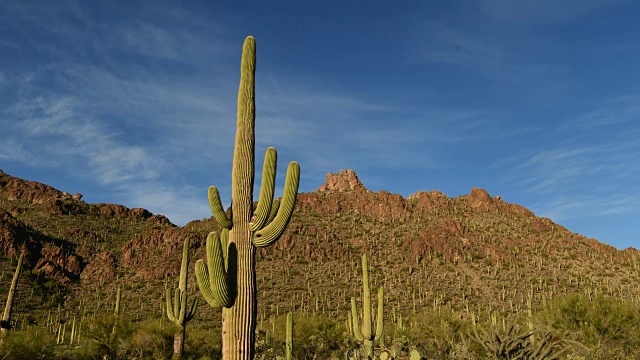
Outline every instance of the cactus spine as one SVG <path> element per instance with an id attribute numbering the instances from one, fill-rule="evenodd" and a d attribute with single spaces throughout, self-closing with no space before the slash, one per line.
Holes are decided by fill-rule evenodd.
<path id="1" fill-rule="evenodd" d="M 175 323 L 179 327 L 179 331 L 174 336 L 174 358 L 181 359 L 184 348 L 184 343 L 187 323 L 193 318 L 197 307 L 198 299 L 194 300 L 188 312 L 187 309 L 187 288 L 189 253 L 189 241 L 187 238 L 184 242 L 183 252 L 180 275 L 179 286 L 174 292 L 174 299 L 172 305 L 172 293 L 171 289 L 167 289 L 166 294 L 166 306 L 167 316 L 171 322 Z"/>
<path id="2" fill-rule="evenodd" d="M 257 314 L 256 263 L 255 253 L 257 247 L 269 246 L 279 238 L 284 231 L 292 215 L 299 183 L 299 166 L 297 162 L 290 162 L 287 171 L 283 196 L 280 202 L 274 201 L 274 190 L 277 156 L 276 150 L 270 147 L 266 152 L 262 175 L 262 182 L 257 209 L 253 210 L 253 199 L 255 144 L 255 81 L 256 47 L 254 38 L 249 35 L 244 42 L 241 64 L 241 75 L 238 98 L 237 126 L 232 174 L 232 205 L 231 218 L 225 213 L 216 187 L 209 187 L 209 202 L 214 217 L 223 229 L 220 238 L 214 233 L 209 234 L 207 241 L 207 264 L 200 260 L 196 263 L 196 276 L 199 288 L 207 303 L 214 307 L 222 307 L 223 359 L 253 359 L 255 351 L 255 331 Z"/>
<path id="3" fill-rule="evenodd" d="M 378 303 L 376 323 L 376 330 L 373 329 L 373 322 L 369 280 L 369 273 L 368 258 L 367 254 L 362 254 L 363 283 L 363 305 L 362 326 L 359 326 L 359 322 L 358 317 L 355 299 L 353 296 L 351 299 L 351 321 L 352 331 L 356 339 L 363 343 L 364 348 L 369 349 L 373 349 L 373 342 L 381 339 L 383 331 L 383 289 L 381 286 L 378 293 Z"/>
<path id="4" fill-rule="evenodd" d="M 18 262 L 13 278 L 9 291 L 4 312 L 2 320 L 0 322 L 0 345 L 2 344 L 4 336 L 10 327 L 10 320 L 13 302 L 18 281 L 22 266 L 22 263 L 24 254 L 21 254 L 18 260 Z"/>

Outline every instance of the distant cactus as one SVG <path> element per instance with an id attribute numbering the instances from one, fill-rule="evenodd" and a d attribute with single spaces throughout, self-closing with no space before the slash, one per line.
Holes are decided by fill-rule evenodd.
<path id="1" fill-rule="evenodd" d="M 18 260 L 18 262 L 11 285 L 9 291 L 7 298 L 6 304 L 3 317 L 0 323 L 0 345 L 2 344 L 2 340 L 10 328 L 10 320 L 13 302 L 18 282 L 19 276 L 21 272 L 23 258 L 23 254 L 21 254 Z"/>
<path id="2" fill-rule="evenodd" d="M 253 359 L 255 352 L 255 331 L 257 319 L 256 256 L 256 248 L 270 246 L 282 235 L 292 215 L 298 189 L 300 170 L 297 162 L 292 162 L 288 165 L 282 201 L 274 201 L 274 195 L 277 154 L 274 148 L 267 149 L 262 173 L 262 183 L 257 209 L 253 209 L 253 199 L 255 144 L 255 80 L 256 48 L 255 39 L 249 35 L 244 42 L 241 64 L 241 77 L 238 98 L 237 126 L 232 174 L 232 195 L 231 218 L 225 213 L 216 187 L 209 187 L 209 202 L 214 217 L 223 229 L 219 240 L 214 232 L 207 237 L 207 264 L 200 260 L 196 263 L 196 275 L 200 291 L 207 302 L 214 307 L 222 307 L 223 359 Z"/>
<path id="3" fill-rule="evenodd" d="M 117 326 L 120 313 L 121 292 L 121 288 L 118 286 L 116 293 L 116 299 L 114 308 L 113 321 L 113 325 L 111 334 L 109 342 L 111 344 L 113 343 L 116 337 Z"/>
<path id="4" fill-rule="evenodd" d="M 166 294 L 166 304 L 167 316 L 171 322 L 175 323 L 179 327 L 179 331 L 174 335 L 174 358 L 180 359 L 183 353 L 186 330 L 186 325 L 193 317 L 197 308 L 198 298 L 195 299 L 187 312 L 187 291 L 189 252 L 189 240 L 185 238 L 183 249 L 183 253 L 180 274 L 179 287 L 174 290 L 174 299 L 172 305 L 172 293 L 171 289 L 167 289 Z"/>
<path id="5" fill-rule="evenodd" d="M 362 326 L 359 326 L 358 316 L 355 298 L 351 298 L 351 319 L 352 332 L 355 338 L 359 341 L 363 343 L 364 348 L 373 348 L 373 342 L 381 339 L 383 332 L 383 289 L 381 286 L 378 293 L 378 308 L 376 320 L 376 327 L 374 332 L 373 325 L 373 321 L 370 290 L 368 258 L 367 254 L 362 254 L 363 283 L 363 303 Z"/>
<path id="6" fill-rule="evenodd" d="M 289 312 L 287 315 L 286 330 L 286 360 L 292 360 L 293 346 L 293 313 Z"/>
<path id="7" fill-rule="evenodd" d="M 120 311 L 121 293 L 121 288 L 118 286 L 116 293 L 116 299 L 114 309 L 114 317 L 117 318 L 119 317 Z"/>

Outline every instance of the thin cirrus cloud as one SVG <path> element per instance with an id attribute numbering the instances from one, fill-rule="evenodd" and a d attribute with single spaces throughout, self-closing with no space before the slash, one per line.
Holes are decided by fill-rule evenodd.
<path id="1" fill-rule="evenodd" d="M 504 160 L 498 167 L 505 166 L 509 174 L 506 180 L 517 187 L 539 199 L 530 206 L 537 212 L 558 221 L 572 219 L 604 216 L 614 214 L 626 214 L 640 211 L 639 198 L 636 194 L 640 189 L 640 161 L 640 144 L 635 140 L 637 130 L 610 135 L 605 140 L 595 135 L 586 139 L 578 137 L 563 142 L 550 149 L 525 152 Z M 561 136 L 571 139 L 570 131 L 559 131 Z"/>
<path id="2" fill-rule="evenodd" d="M 69 97 L 37 97 L 20 100 L 13 110 L 13 121 L 10 127 L 14 134 L 19 134 L 32 145 L 28 150 L 30 162 L 43 166 L 64 166 L 72 171 L 87 168 L 80 164 L 86 164 L 93 170 L 92 175 L 106 185 L 136 179 L 149 179 L 155 177 L 157 173 L 155 166 L 162 166 L 158 161 L 153 161 L 145 149 L 137 146 L 127 145 L 116 139 L 119 135 L 103 124 L 87 117 L 87 112 L 80 109 L 77 101 Z"/>
<path id="3" fill-rule="evenodd" d="M 165 214 L 178 223 L 208 215 L 197 186 L 181 181 L 183 177 L 202 170 L 220 180 L 220 173 L 226 174 L 232 158 L 235 109 L 235 94 L 237 90 L 237 64 L 231 69 L 222 65 L 210 66 L 227 48 L 221 42 L 214 46 L 219 52 L 212 51 L 206 35 L 192 26 L 181 26 L 188 19 L 172 17 L 178 24 L 153 23 L 149 19 L 137 25 L 130 21 L 115 25 L 110 32 L 95 30 L 90 38 L 79 29 L 91 22 L 91 15 L 86 9 L 76 8 L 73 22 L 66 22 L 64 13 L 54 13 L 41 28 L 56 28 L 65 49 L 55 49 L 56 61 L 33 69 L 24 69 L 23 77 L 15 76 L 12 87 L 18 89 L 3 112 L 12 136 L 0 135 L 0 143 L 17 150 L 2 156 L 27 165 L 67 169 L 66 174 L 109 188 L 113 198 L 104 200 L 123 203 L 132 207 L 145 207 Z M 370 113 L 393 110 L 388 106 L 291 83 L 291 79 L 283 78 L 280 83 L 266 82 L 258 85 L 265 94 L 257 99 L 260 113 L 258 146 L 279 145 L 282 161 L 297 160 L 305 164 L 305 179 L 321 178 L 327 168 L 334 169 L 325 159 L 333 154 L 348 166 L 356 161 L 358 150 L 367 149 L 367 142 L 357 141 L 350 150 L 343 146 L 345 135 L 335 136 L 335 124 Z M 168 65 L 184 65 L 185 73 L 161 71 Z M 26 22 L 35 22 L 36 16 L 22 14 Z M 102 55 L 99 61 L 85 60 L 93 54 Z M 113 54 L 140 55 L 141 59 L 129 56 L 121 58 Z M 287 167 L 281 165 L 279 170 L 282 178 Z M 318 184 L 308 182 L 308 189 L 314 189 Z M 228 179 L 215 185 L 225 188 Z M 263 77 L 270 79 L 268 69 Z M 181 31 L 168 31 L 175 26 Z M 35 52 L 48 50 L 36 47 Z"/>
<path id="4" fill-rule="evenodd" d="M 635 73 L 618 60 L 635 57 L 634 39 L 617 32 L 611 43 L 619 57 L 603 56 L 610 33 L 594 39 L 577 35 L 594 28 L 601 8 L 614 15 L 620 8 L 601 1 L 527 1 L 484 0 L 458 8 L 437 3 L 395 8 L 391 12 L 345 6 L 345 16 L 329 31 L 314 12 L 303 13 L 313 19 L 280 18 L 276 27 L 256 17 L 266 8 L 248 12 L 231 5 L 156 3 L 152 6 L 102 2 L 80 3 L 61 0 L 54 5 L 44 2 L 0 2 L 0 51 L 11 55 L 0 59 L 0 127 L 0 168 L 21 177 L 21 172 L 69 192 L 83 192 L 88 202 L 114 202 L 162 213 L 178 224 L 209 215 L 205 189 L 216 184 L 228 205 L 236 110 L 240 44 L 247 32 L 256 35 L 260 47 L 256 89 L 256 155 L 258 171 L 265 148 L 275 146 L 279 152 L 278 183 L 280 192 L 288 161 L 297 160 L 302 166 L 301 191 L 316 190 L 327 172 L 353 167 L 367 187 L 406 194 L 436 188 L 454 197 L 478 186 L 558 221 L 571 220 L 580 226 L 597 216 L 629 217 L 639 212 L 636 199 L 640 151 L 635 142 L 640 103 L 633 91 Z M 386 23 L 386 30 L 354 45 L 370 24 Z M 597 29 L 618 31 L 602 18 Z M 350 11 L 369 21 L 353 23 Z"/>

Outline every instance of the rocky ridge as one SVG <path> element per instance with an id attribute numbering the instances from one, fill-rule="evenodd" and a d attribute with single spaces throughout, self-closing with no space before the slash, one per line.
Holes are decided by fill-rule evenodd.
<path id="1" fill-rule="evenodd" d="M 575 234 L 519 205 L 508 203 L 480 188 L 473 188 L 468 195 L 451 198 L 436 190 L 417 192 L 407 197 L 385 191 L 368 191 L 353 169 L 327 174 L 325 183 L 315 192 L 299 194 L 292 220 L 284 235 L 271 247 L 258 250 L 259 283 L 262 289 L 259 301 L 288 307 L 288 291 L 308 293 L 307 288 L 297 289 L 298 283 L 313 282 L 317 291 L 334 303 L 344 294 L 331 292 L 337 289 L 353 289 L 346 274 L 357 267 L 357 261 L 363 252 L 370 254 L 373 270 L 372 281 L 388 283 L 390 301 L 412 296 L 406 287 L 428 286 L 432 289 L 420 296 L 434 296 L 435 292 L 449 294 L 452 304 L 457 304 L 463 293 L 479 302 L 497 303 L 495 288 L 511 282 L 525 295 L 530 284 L 520 278 L 527 272 L 545 279 L 558 291 L 578 285 L 584 287 L 586 277 L 591 276 L 595 285 L 605 281 L 613 288 L 612 280 L 601 275 L 615 264 L 623 267 L 637 254 L 634 250 L 620 251 L 591 239 Z M 165 279 L 175 277 L 179 271 L 183 240 L 188 238 L 195 259 L 204 257 L 204 245 L 207 233 L 220 230 L 213 219 L 193 221 L 181 228 L 171 224 L 167 218 L 142 209 L 132 209 L 116 204 L 87 204 L 79 194 L 71 195 L 46 185 L 9 176 L 0 172 L 0 264 L 9 272 L 11 260 L 21 252 L 28 254 L 25 265 L 46 293 L 47 281 L 51 280 L 72 290 L 63 297 L 65 302 L 73 302 L 78 292 L 95 291 L 124 283 L 140 289 L 139 298 L 132 296 L 127 301 L 145 302 L 145 294 L 156 291 Z M 640 287 L 625 288 L 626 293 L 640 295 Z M 627 267 L 617 269 L 622 276 L 631 276 Z M 568 280 L 580 273 L 579 280 Z"/>

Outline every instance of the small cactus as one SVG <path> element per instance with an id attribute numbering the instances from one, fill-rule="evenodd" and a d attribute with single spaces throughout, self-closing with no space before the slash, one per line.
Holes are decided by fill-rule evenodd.
<path id="1" fill-rule="evenodd" d="M 172 305 L 172 293 L 171 289 L 167 289 L 166 294 L 166 304 L 167 316 L 171 322 L 175 323 L 179 327 L 179 331 L 174 336 L 174 357 L 178 359 L 182 358 L 182 353 L 184 349 L 184 340 L 186 332 L 186 325 L 194 316 L 197 307 L 198 299 L 195 299 L 187 312 L 187 289 L 189 253 L 189 241 L 187 238 L 184 242 L 179 284 L 179 287 L 174 290 L 174 299 Z"/>
<path id="2" fill-rule="evenodd" d="M 289 312 L 287 315 L 286 328 L 286 360 L 292 360 L 293 346 L 293 313 Z"/>
<path id="3" fill-rule="evenodd" d="M 114 312 L 113 319 L 114 319 L 112 331 L 110 341 L 110 343 L 112 343 L 116 336 L 116 332 L 118 320 L 120 313 L 121 292 L 121 288 L 118 286 L 116 293 L 116 299 L 114 308 Z"/>
<path id="4" fill-rule="evenodd" d="M 383 287 L 380 288 L 378 294 L 378 305 L 375 332 L 373 328 L 373 317 L 371 313 L 371 300 L 369 280 L 369 275 L 368 258 L 367 254 L 362 254 L 363 281 L 363 307 L 362 326 L 359 325 L 356 303 L 354 297 L 351 298 L 351 319 L 352 332 L 357 340 L 363 343 L 364 347 L 373 348 L 373 341 L 378 341 L 382 338 L 383 330 Z"/>

